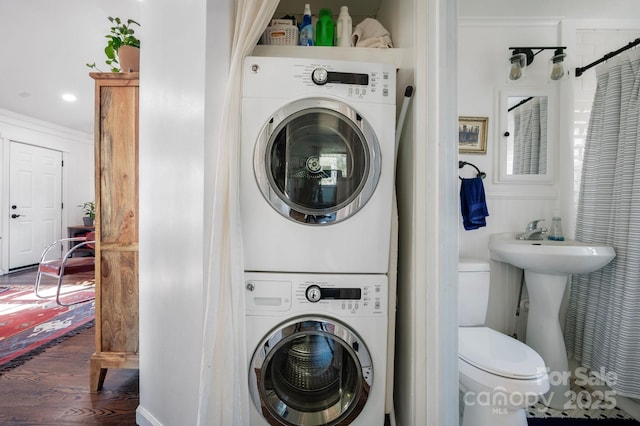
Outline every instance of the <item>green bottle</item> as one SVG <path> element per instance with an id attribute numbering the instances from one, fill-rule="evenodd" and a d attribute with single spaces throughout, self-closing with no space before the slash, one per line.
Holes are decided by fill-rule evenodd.
<path id="1" fill-rule="evenodd" d="M 317 46 L 333 46 L 334 44 L 335 25 L 333 21 L 332 16 L 331 10 L 327 8 L 322 8 L 324 9 L 320 9 L 318 21 L 316 25 L 316 31 L 315 35 L 316 39 L 315 44 Z"/>

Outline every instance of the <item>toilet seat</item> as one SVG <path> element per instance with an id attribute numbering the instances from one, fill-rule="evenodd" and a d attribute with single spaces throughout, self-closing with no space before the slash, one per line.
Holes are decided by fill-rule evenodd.
<path id="1" fill-rule="evenodd" d="M 472 366 L 491 374 L 510 379 L 525 380 L 533 380 L 542 378 L 546 376 L 545 363 L 538 353 L 528 346 L 517 340 L 487 327 L 459 327 L 459 358 Z"/>

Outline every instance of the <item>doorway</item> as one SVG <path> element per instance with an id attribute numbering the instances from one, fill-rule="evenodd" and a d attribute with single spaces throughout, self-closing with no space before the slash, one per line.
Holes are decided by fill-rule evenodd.
<path id="1" fill-rule="evenodd" d="M 9 270 L 15 270 L 37 264 L 45 247 L 52 242 L 61 238 L 62 197 L 62 152 L 10 140 L 9 215 Z"/>

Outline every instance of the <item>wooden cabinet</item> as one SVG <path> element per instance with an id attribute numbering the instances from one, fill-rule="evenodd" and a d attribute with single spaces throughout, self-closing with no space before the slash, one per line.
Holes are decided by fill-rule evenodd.
<path id="1" fill-rule="evenodd" d="M 95 248 L 96 264 L 95 330 L 96 350 L 90 361 L 90 391 L 101 390 L 108 368 L 139 368 L 138 310 L 138 113 L 139 73 L 89 73 L 95 81 L 95 158 L 96 244 Z"/>

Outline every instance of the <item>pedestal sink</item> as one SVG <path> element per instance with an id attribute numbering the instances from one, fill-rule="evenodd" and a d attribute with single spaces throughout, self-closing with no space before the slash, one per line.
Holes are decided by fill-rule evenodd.
<path id="1" fill-rule="evenodd" d="M 610 246 L 586 243 L 572 240 L 559 241 L 539 240 L 518 240 L 515 233 L 491 234 L 489 246 L 491 259 L 510 264 L 524 270 L 526 284 L 529 296 L 529 310 L 527 328 L 526 343 L 540 354 L 549 370 L 551 386 L 549 392 L 541 398 L 542 402 L 553 408 L 562 409 L 569 400 L 569 372 L 567 356 L 564 340 L 559 320 L 559 311 L 568 278 L 571 274 L 580 274 L 593 272 L 607 265 L 615 256 L 615 250 Z"/>

